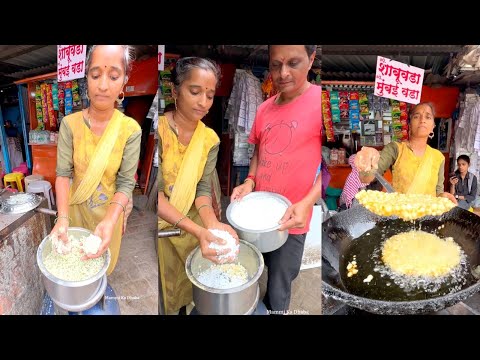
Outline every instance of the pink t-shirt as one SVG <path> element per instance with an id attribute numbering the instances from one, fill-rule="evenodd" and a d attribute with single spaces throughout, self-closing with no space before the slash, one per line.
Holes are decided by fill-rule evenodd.
<path id="1" fill-rule="evenodd" d="M 276 95 L 270 98 L 259 106 L 249 138 L 249 142 L 259 147 L 259 155 L 256 176 L 256 191 L 266 191 L 278 193 L 288 198 L 293 204 L 298 202 L 304 198 L 312 188 L 315 180 L 316 172 L 321 162 L 321 135 L 322 129 L 321 86 L 311 85 L 304 93 L 289 103 L 279 105 L 274 102 Z M 308 232 L 312 211 L 307 218 L 307 226 L 303 228 L 293 228 L 289 230 L 289 234 L 302 234 Z"/>

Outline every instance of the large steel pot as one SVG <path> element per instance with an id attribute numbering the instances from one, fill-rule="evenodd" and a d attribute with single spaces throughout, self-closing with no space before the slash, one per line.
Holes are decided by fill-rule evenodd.
<path id="1" fill-rule="evenodd" d="M 186 273 L 193 286 L 193 299 L 197 310 L 200 314 L 207 315 L 248 315 L 254 312 L 259 300 L 260 292 L 258 282 L 264 268 L 264 263 L 262 254 L 253 246 L 246 241 L 240 240 L 240 248 L 238 258 L 238 263 L 244 266 L 248 272 L 249 278 L 248 282 L 240 286 L 228 289 L 216 289 L 204 285 L 197 280 L 199 273 L 209 268 L 213 263 L 209 260 L 202 257 L 199 245 L 190 253 L 186 261 Z"/>
<path id="2" fill-rule="evenodd" d="M 110 249 L 105 254 L 105 263 L 101 270 L 94 276 L 88 279 L 81 281 L 67 281 L 57 278 L 45 268 L 43 260 L 52 250 L 50 237 L 46 236 L 42 241 L 37 251 L 37 263 L 40 269 L 45 288 L 47 292 L 56 305 L 68 311 L 79 312 L 90 308 L 98 302 L 104 294 L 107 285 L 106 272 L 110 263 Z M 78 236 L 88 236 L 92 233 L 86 229 L 78 227 L 69 227 L 67 233 Z"/>
<path id="3" fill-rule="evenodd" d="M 253 230 L 244 228 L 238 225 L 232 217 L 232 212 L 239 203 L 237 202 L 233 202 L 228 205 L 226 212 L 227 219 L 230 224 L 235 230 L 240 238 L 251 243 L 262 253 L 270 252 L 278 249 L 287 241 L 288 235 L 288 230 L 278 231 L 280 225 L 259 230 Z M 285 203 L 289 208 L 292 204 L 287 198 L 279 194 L 261 191 L 256 191 L 245 196 L 241 201 L 257 197 L 273 197 Z"/>

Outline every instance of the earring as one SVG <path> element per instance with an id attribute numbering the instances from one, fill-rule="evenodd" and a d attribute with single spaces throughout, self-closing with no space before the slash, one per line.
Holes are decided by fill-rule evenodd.
<path id="1" fill-rule="evenodd" d="M 433 139 L 434 135 L 434 132 L 431 132 L 428 137 L 431 139 Z"/>
<path id="2" fill-rule="evenodd" d="M 177 100 L 178 99 L 174 98 L 175 109 L 177 110 Z"/>
<path id="3" fill-rule="evenodd" d="M 122 90 L 121 95 L 122 93 L 122 98 L 120 98 L 122 99 L 118 98 L 116 100 L 119 105 L 121 105 L 123 101 L 125 96 L 124 97 L 124 93 Z"/>

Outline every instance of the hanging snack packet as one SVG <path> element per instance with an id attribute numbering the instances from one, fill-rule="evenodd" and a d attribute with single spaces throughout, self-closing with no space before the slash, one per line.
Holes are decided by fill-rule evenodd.
<path id="1" fill-rule="evenodd" d="M 72 80 L 72 90 L 73 106 L 76 107 L 80 106 L 81 104 L 81 98 L 79 92 L 78 80 Z"/>
<path id="2" fill-rule="evenodd" d="M 53 95 L 52 84 L 48 84 L 47 87 L 47 108 L 49 121 L 49 125 L 52 131 L 55 131 L 57 123 L 56 124 L 56 119 L 53 102 Z"/>
<path id="3" fill-rule="evenodd" d="M 71 82 L 67 82 L 65 85 L 65 115 L 70 115 L 68 114 L 72 113 L 73 107 L 73 103 L 72 90 L 71 86 L 72 86 Z"/>
<path id="4" fill-rule="evenodd" d="M 36 116 L 38 123 L 38 125 L 43 124 L 43 120 L 42 103 L 41 87 L 40 84 L 37 84 L 36 87 L 35 96 L 35 100 Z"/>
<path id="5" fill-rule="evenodd" d="M 49 130 L 48 110 L 47 105 L 47 90 L 48 86 L 46 83 L 42 83 L 41 86 L 42 107 L 43 122 L 45 125 L 45 129 Z"/>
<path id="6" fill-rule="evenodd" d="M 57 111 L 59 110 L 58 95 L 58 85 L 57 81 L 54 81 L 52 85 L 52 89 L 53 105 L 53 109 Z"/>

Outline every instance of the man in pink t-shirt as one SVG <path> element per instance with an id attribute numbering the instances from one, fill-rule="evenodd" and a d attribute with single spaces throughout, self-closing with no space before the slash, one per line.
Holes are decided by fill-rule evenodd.
<path id="1" fill-rule="evenodd" d="M 249 174 L 244 183 L 233 190 L 230 201 L 239 200 L 253 190 L 274 192 L 286 196 L 292 203 L 281 220 L 280 230 L 289 229 L 289 236 L 285 244 L 275 251 L 263 254 L 268 270 L 268 282 L 264 302 L 268 309 L 277 314 L 286 312 L 289 308 L 292 281 L 298 276 L 301 264 L 306 234 L 308 230 L 314 204 L 321 196 L 321 177 L 316 181 L 316 174 L 321 162 L 321 136 L 322 128 L 321 87 L 308 83 L 307 76 L 315 58 L 316 45 L 270 45 L 269 49 L 270 61 L 269 66 L 274 84 L 279 93 L 266 101 L 258 108 L 254 124 L 248 141 L 256 146 L 250 165 Z M 321 286 L 320 282 L 311 286 Z"/>

